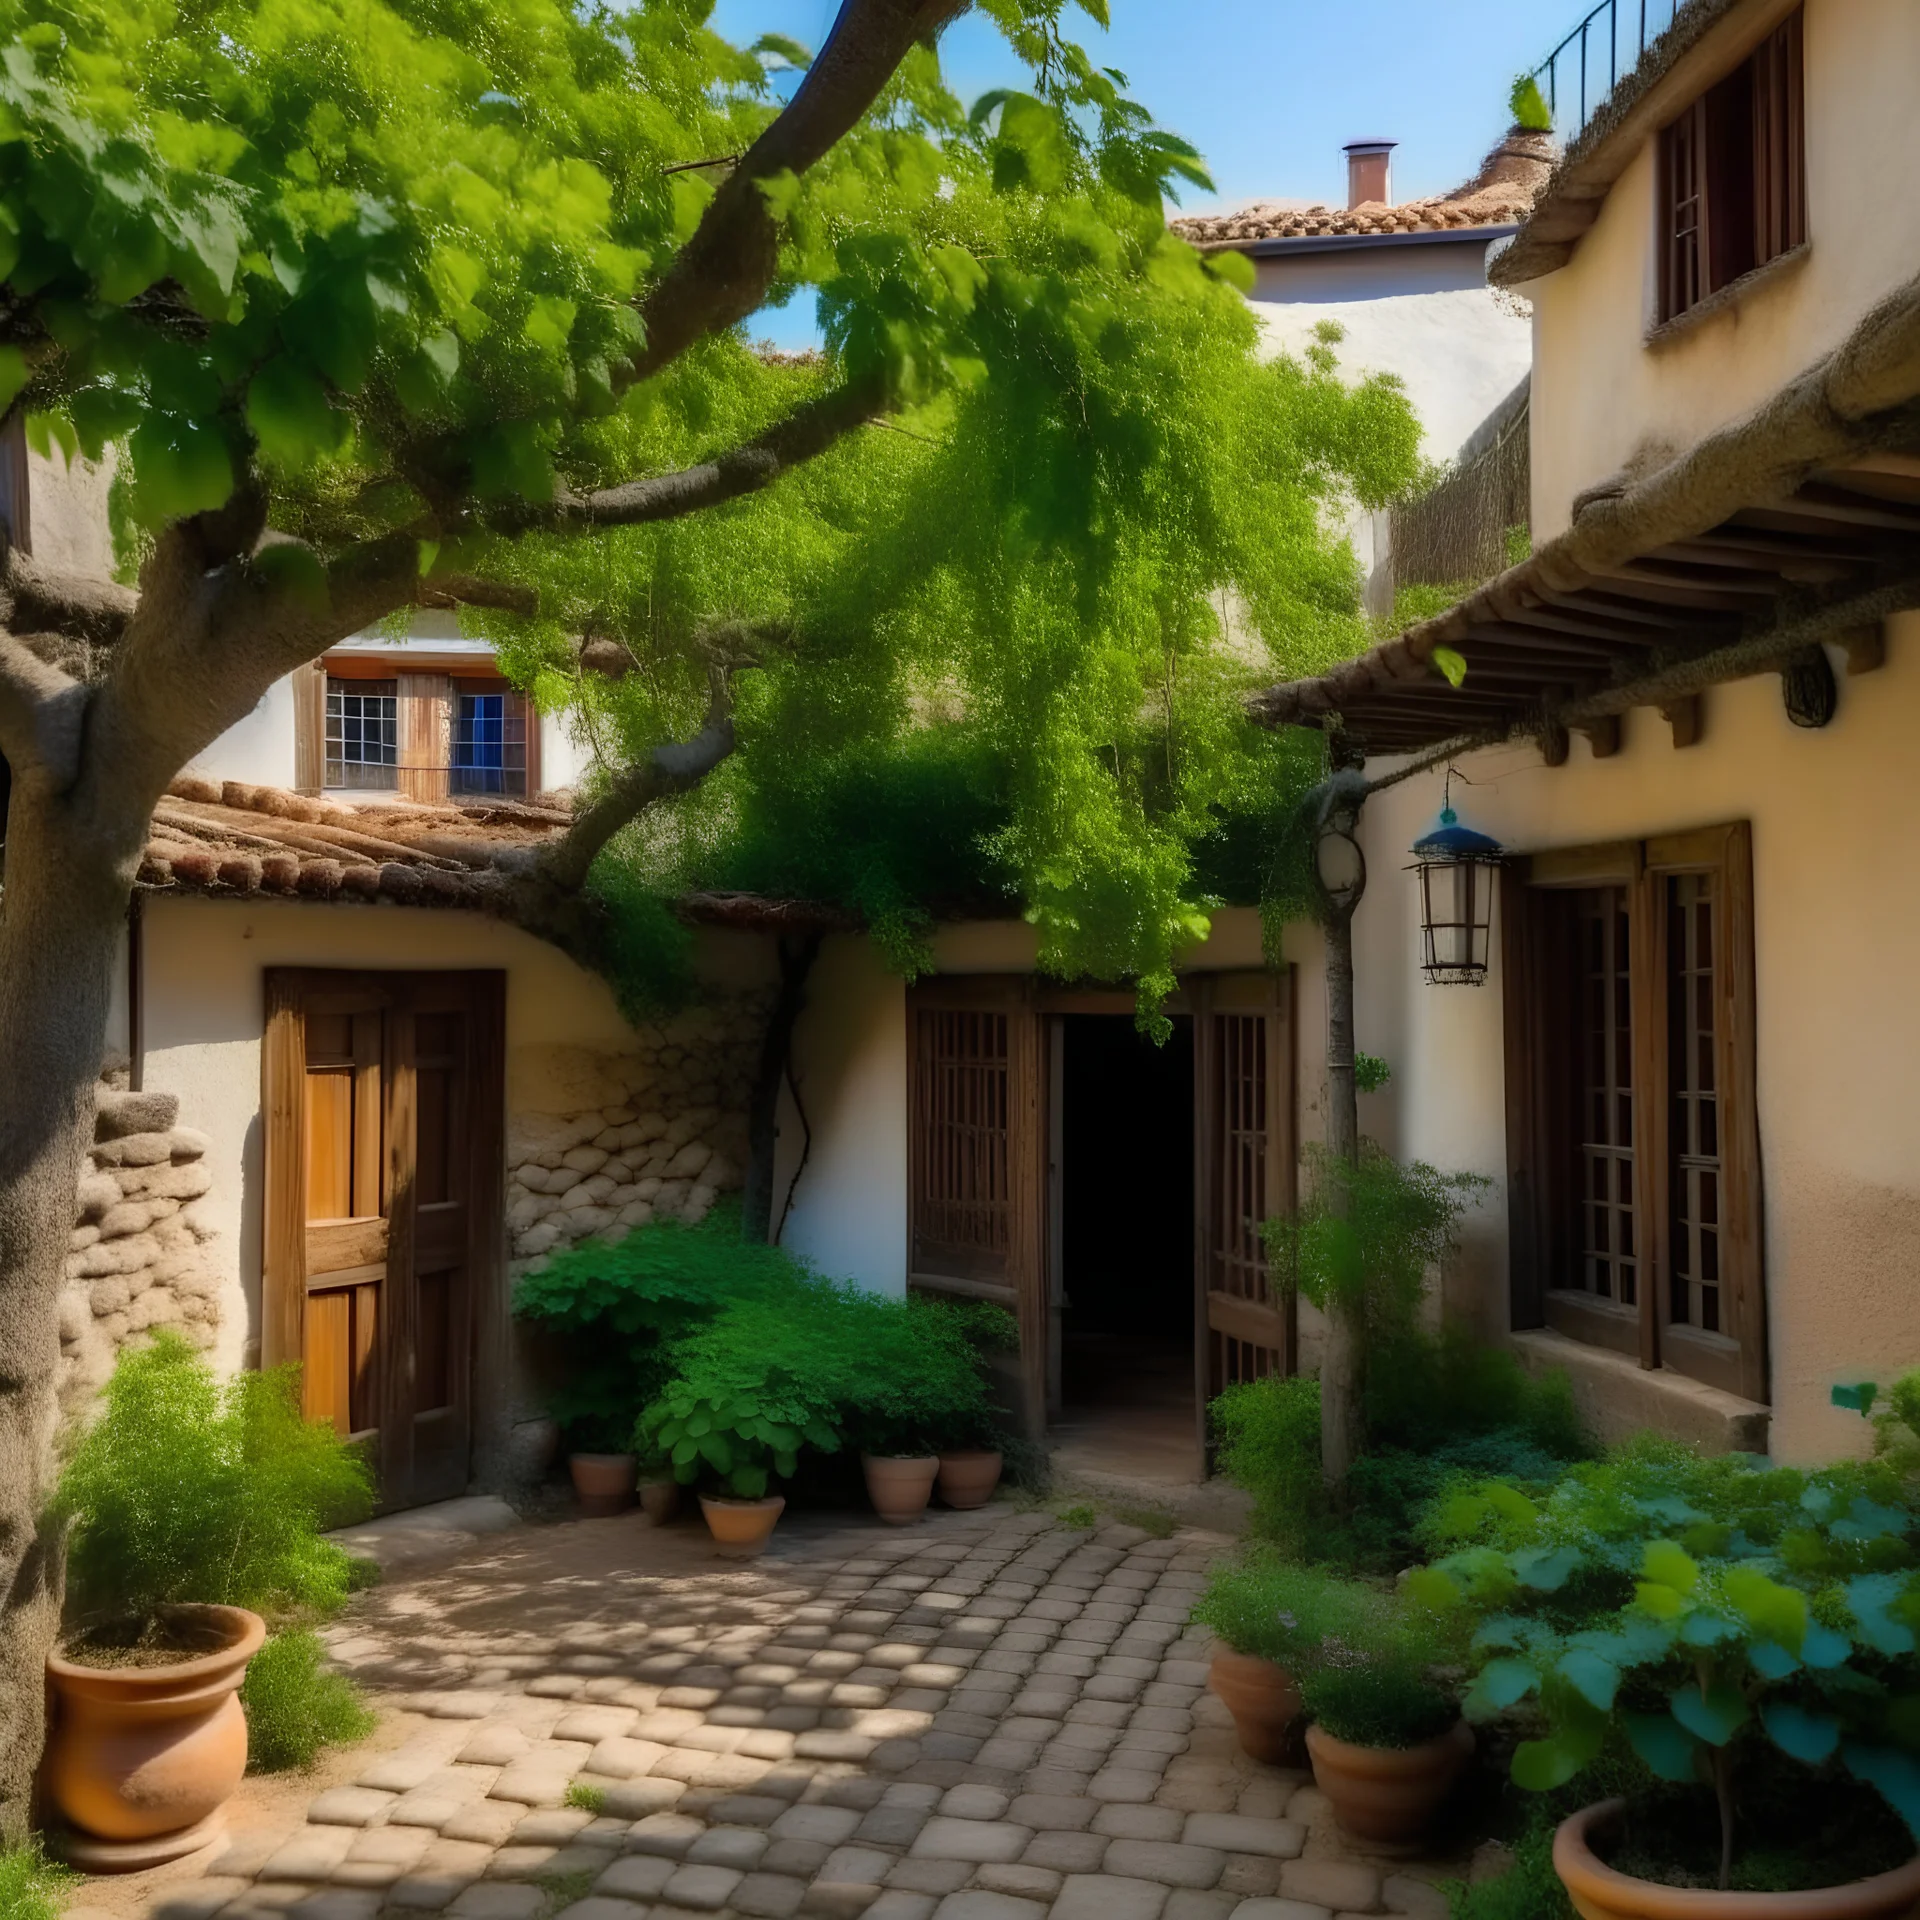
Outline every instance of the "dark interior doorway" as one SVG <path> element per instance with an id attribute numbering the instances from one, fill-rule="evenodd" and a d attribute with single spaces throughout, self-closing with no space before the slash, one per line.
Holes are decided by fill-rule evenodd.
<path id="1" fill-rule="evenodd" d="M 1151 1479 L 1191 1482 L 1201 1474 L 1195 1446 L 1194 1365 L 1193 1031 L 1191 1018 L 1176 1018 L 1170 1039 L 1157 1047 L 1121 1015 L 1062 1015 L 1055 1098 L 1061 1102 L 1057 1243 L 1061 1282 L 1061 1410 L 1053 1435 L 1060 1464 Z"/>

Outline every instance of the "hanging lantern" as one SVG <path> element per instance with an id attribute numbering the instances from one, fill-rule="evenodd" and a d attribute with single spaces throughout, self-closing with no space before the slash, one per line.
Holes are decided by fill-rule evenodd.
<path id="1" fill-rule="evenodd" d="M 1489 963 L 1493 899 L 1504 850 L 1494 838 L 1460 824 L 1451 804 L 1443 804 L 1437 825 L 1413 845 L 1421 893 L 1424 972 L 1431 983 L 1480 985 L 1484 981 Z"/>

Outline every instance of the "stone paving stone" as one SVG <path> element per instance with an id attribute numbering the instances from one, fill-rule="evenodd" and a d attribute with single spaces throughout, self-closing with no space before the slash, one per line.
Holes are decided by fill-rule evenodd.
<path id="1" fill-rule="evenodd" d="M 1217 1883 L 1226 1865 L 1226 1855 L 1219 1850 L 1172 1841 L 1115 1838 L 1102 1865 L 1108 1873 L 1154 1880 L 1162 1885 L 1206 1889 Z"/>
<path id="2" fill-rule="evenodd" d="M 648 1779 L 624 1783 L 605 1789 L 602 1804 L 605 1812 L 619 1818 L 636 1821 L 655 1813 L 670 1810 L 685 1793 L 683 1783 Z"/>
<path id="3" fill-rule="evenodd" d="M 514 1844 L 534 1844 L 561 1845 L 571 1840 L 594 1821 L 594 1815 L 585 1809 L 563 1807 L 526 1814 L 516 1825 L 511 1837 Z"/>
<path id="4" fill-rule="evenodd" d="M 319 1794 L 308 1806 L 307 1818 L 310 1823 L 345 1827 L 362 1828 L 382 1819 L 395 1804 L 398 1797 L 395 1793 L 356 1785 L 335 1787 Z"/>
<path id="5" fill-rule="evenodd" d="M 198 1880 L 159 1890 L 151 1920 L 206 1920 L 230 1901 L 247 1890 L 250 1883 L 236 1876 L 210 1875 Z M 77 1910 L 70 1907 L 66 1911 L 71 1914 Z"/>
<path id="6" fill-rule="evenodd" d="M 867 1813 L 855 1831 L 854 1839 L 867 1844 L 902 1848 L 910 1846 L 929 1818 L 926 1806 L 910 1804 L 888 1804 L 884 1802 Z"/>
<path id="7" fill-rule="evenodd" d="M 1080 1831 L 1036 1832 L 1020 1856 L 1021 1863 L 1061 1872 L 1085 1874 L 1096 1872 L 1100 1866 L 1110 1842 L 1106 1836 Z"/>
<path id="8" fill-rule="evenodd" d="M 1008 1817 L 1017 1823 L 1037 1829 L 1081 1830 L 1090 1825 L 1102 1810 L 1101 1804 L 1083 1796 L 1028 1792 L 1017 1797 L 1006 1810 Z"/>
<path id="9" fill-rule="evenodd" d="M 937 1904 L 933 1896 L 890 1887 L 885 1889 L 867 1911 L 866 1920 L 930 1920 Z"/>
<path id="10" fill-rule="evenodd" d="M 1233 1911 L 1231 1920 L 1335 1920 L 1331 1910 L 1323 1906 L 1289 1898 L 1264 1897 L 1244 1900 Z"/>
<path id="11" fill-rule="evenodd" d="M 934 1920 L 1042 1920 L 1049 1910 L 1040 1902 L 978 1889 L 971 1889 L 946 1896 L 935 1910 Z"/>
<path id="12" fill-rule="evenodd" d="M 720 1865 L 746 1872 L 755 1868 L 769 1845 L 768 1834 L 762 1829 L 721 1825 L 712 1827 L 695 1839 L 683 1857 L 690 1863 Z"/>
<path id="13" fill-rule="evenodd" d="M 820 1805 L 799 1805 L 790 1808 L 772 1823 L 771 1832 L 780 1839 L 815 1842 L 831 1847 L 849 1840 L 860 1823 L 860 1814 L 854 1809 Z"/>
<path id="14" fill-rule="evenodd" d="M 809 1878 L 817 1871 L 832 1849 L 828 1845 L 808 1840 L 774 1839 L 761 1861 L 761 1870 Z"/>
<path id="15" fill-rule="evenodd" d="M 1146 1879 L 1104 1874 L 1068 1876 L 1051 1911 L 1050 1920 L 1157 1920 L 1168 1898 L 1168 1887 Z"/>
<path id="16" fill-rule="evenodd" d="M 608 1705 L 586 1705 L 572 1708 L 557 1721 L 552 1734 L 555 1739 L 585 1741 L 592 1744 L 628 1733 L 639 1717 L 638 1711 L 630 1708 Z"/>
<path id="17" fill-rule="evenodd" d="M 1048 1869 L 1015 1863 L 984 1865 L 977 1870 L 972 1885 L 991 1891 L 1048 1902 L 1057 1895 L 1063 1882 L 1061 1873 Z"/>
<path id="18" fill-rule="evenodd" d="M 644 1920 L 646 1909 L 637 1903 L 595 1895 L 572 1903 L 562 1909 L 556 1920 Z"/>
<path id="19" fill-rule="evenodd" d="M 1151 1801 L 1160 1784 L 1160 1773 L 1133 1768 L 1110 1767 L 1093 1774 L 1086 1789 L 1090 1797 L 1100 1801 L 1144 1804 Z"/>
<path id="20" fill-rule="evenodd" d="M 455 1898 L 448 1910 L 457 1920 L 532 1920 L 548 1900 L 544 1890 L 528 1884 L 483 1880 L 467 1888 Z"/>
<path id="21" fill-rule="evenodd" d="M 1379 1908 L 1383 1877 L 1377 1868 L 1361 1862 L 1326 1859 L 1288 1861 L 1282 1868 L 1280 1890 L 1287 1897 L 1344 1911 L 1371 1912 Z"/>
<path id="22" fill-rule="evenodd" d="M 1012 1822 L 935 1816 L 928 1821 L 910 1850 L 916 1857 L 960 1860 L 981 1863 L 1018 1860 L 1032 1835 L 1032 1830 Z"/>
<path id="23" fill-rule="evenodd" d="M 798 1910 L 807 1888 L 807 1881 L 797 1877 L 761 1872 L 747 1874 L 733 1890 L 729 1903 L 735 1912 L 754 1916 L 754 1920 L 786 1920 Z"/>
<path id="24" fill-rule="evenodd" d="M 257 1870 L 255 1877 L 263 1881 L 316 1882 L 325 1881 L 345 1858 L 354 1836 L 355 1829 L 335 1826 L 311 1826 L 284 1842 Z"/>
<path id="25" fill-rule="evenodd" d="M 1163 1909 L 1161 1920 L 1227 1920 L 1240 1903 L 1239 1896 L 1219 1889 L 1207 1891 L 1177 1888 L 1170 1894 L 1167 1906 Z"/>
<path id="26" fill-rule="evenodd" d="M 675 1862 L 658 1856 L 630 1854 L 615 1861 L 602 1872 L 593 1885 L 596 1893 L 644 1901 L 658 1898 L 675 1870 Z"/>
<path id="27" fill-rule="evenodd" d="M 745 1876 L 737 1870 L 713 1865 L 682 1865 L 676 1869 L 663 1890 L 662 1897 L 668 1903 L 698 1911 L 716 1911 L 725 1906 L 729 1896 Z"/>
<path id="28" fill-rule="evenodd" d="M 1306 1839 L 1305 1828 L 1292 1820 L 1256 1818 L 1245 1814 L 1197 1811 L 1187 1814 L 1181 1836 L 1188 1844 L 1290 1860 L 1298 1857 Z"/>
<path id="29" fill-rule="evenodd" d="M 1182 1837 L 1183 1815 L 1173 1809 L 1149 1805 L 1092 1802 L 1099 1809 L 1092 1823 L 1094 1831 L 1114 1837 L 1140 1841 L 1177 1841 Z"/>
<path id="30" fill-rule="evenodd" d="M 329 1887 L 306 1895 L 286 1910 L 293 1920 L 373 1920 L 382 1903 L 380 1892 L 340 1887 Z"/>
<path id="31" fill-rule="evenodd" d="M 975 1870 L 975 1863 L 944 1860 L 916 1859 L 910 1855 L 895 1864 L 886 1877 L 887 1887 L 935 1896 L 945 1896 L 967 1885 Z"/>

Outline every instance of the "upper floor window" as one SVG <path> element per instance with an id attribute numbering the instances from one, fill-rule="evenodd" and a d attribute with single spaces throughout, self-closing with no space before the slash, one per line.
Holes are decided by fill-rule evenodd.
<path id="1" fill-rule="evenodd" d="M 526 707 L 522 696 L 510 690 L 481 692 L 457 692 L 452 745 L 451 787 L 454 793 L 524 795 L 527 790 Z"/>
<path id="2" fill-rule="evenodd" d="M 1797 9 L 1733 72 L 1695 101 L 1659 138 L 1660 312 L 1662 321 L 1677 317 L 1745 274 L 1803 244 L 1805 235 L 1802 15 Z"/>
<path id="3" fill-rule="evenodd" d="M 398 743 L 398 706 L 396 681 L 328 678 L 325 709 L 325 784 L 329 787 L 391 789 L 397 785 Z"/>

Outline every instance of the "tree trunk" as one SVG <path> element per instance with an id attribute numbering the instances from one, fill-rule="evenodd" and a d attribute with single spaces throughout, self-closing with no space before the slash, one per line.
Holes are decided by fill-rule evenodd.
<path id="1" fill-rule="evenodd" d="M 749 1111 L 749 1153 L 742 1193 L 742 1238 L 763 1244 L 772 1239 L 779 1091 L 787 1070 L 794 1030 L 805 1003 L 805 987 L 823 937 L 814 932 L 791 943 L 783 938 L 777 947 L 782 983 L 764 1035 Z"/>
<path id="2" fill-rule="evenodd" d="M 1357 1085 L 1355 1075 L 1354 982 L 1352 920 L 1355 898 L 1333 908 L 1324 922 L 1328 1012 L 1327 1205 L 1334 1217 L 1345 1218 L 1351 1203 L 1346 1173 L 1358 1156 Z M 1321 1375 L 1321 1427 L 1323 1480 L 1337 1495 L 1341 1493 L 1360 1446 L 1364 1355 L 1364 1314 L 1360 1304 L 1329 1295 L 1326 1311 L 1326 1334 Z"/>
<path id="3" fill-rule="evenodd" d="M 44 1734 L 44 1660 L 56 1636 L 61 1601 L 62 1539 L 39 1523 L 51 1487 L 59 1352 L 58 1305 L 80 1171 L 89 1144 L 119 941 L 142 835 L 140 821 L 102 821 L 85 801 L 51 793 L 43 774 L 17 774 L 12 786 L 4 890 L 0 895 L 0 1319 L 0 1845 L 24 1837 Z"/>

